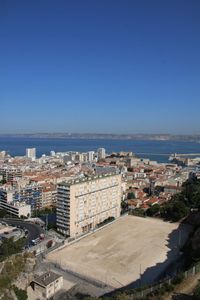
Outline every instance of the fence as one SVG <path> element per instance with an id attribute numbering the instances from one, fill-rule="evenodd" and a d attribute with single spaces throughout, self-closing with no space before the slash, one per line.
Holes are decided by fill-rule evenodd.
<path id="1" fill-rule="evenodd" d="M 65 267 L 60 264 L 56 263 L 55 262 L 54 266 L 59 269 L 63 271 L 64 272 L 68 273 L 82 280 L 86 281 L 86 282 L 91 284 L 99 288 L 106 288 L 108 285 L 101 281 L 88 276 L 89 275 L 84 275 L 79 273 L 75 271 L 70 268 Z"/>
<path id="2" fill-rule="evenodd" d="M 52 246 L 46 249 L 45 248 L 44 254 L 46 255 L 52 251 L 58 248 L 62 245 L 64 244 L 61 242 L 57 243 L 54 243 L 56 244 Z"/>
<path id="3" fill-rule="evenodd" d="M 128 293 L 130 298 L 128 299 L 133 300 L 140 299 L 144 298 L 149 294 L 157 291 L 163 287 L 166 287 L 166 285 L 170 285 L 173 281 L 178 275 L 183 274 L 183 277 L 186 279 L 192 276 L 194 276 L 198 273 L 200 272 L 200 263 L 197 263 L 191 268 L 181 273 L 178 273 L 172 277 L 170 277 L 157 283 L 147 286 L 149 287 L 144 287 L 139 290 L 132 290 L 128 291 Z"/>
<path id="4" fill-rule="evenodd" d="M 33 250 L 29 251 L 34 253 L 35 251 L 35 256 L 42 256 L 43 258 L 49 253 L 52 251 L 56 250 L 58 248 L 62 245 L 64 244 L 61 241 L 60 243 L 56 243 L 52 246 L 48 248 L 47 247 L 45 244 L 43 248 L 38 248 L 37 250 Z M 25 250 L 24 252 L 26 252 Z"/>

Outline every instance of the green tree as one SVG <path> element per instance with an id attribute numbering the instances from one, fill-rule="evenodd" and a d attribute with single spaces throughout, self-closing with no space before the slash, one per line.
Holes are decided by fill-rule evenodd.
<path id="1" fill-rule="evenodd" d="M 10 280 L 9 276 L 5 275 L 5 276 L 1 274 L 0 279 L 0 292 L 1 294 L 1 290 L 9 288 L 10 284 L 11 284 L 11 280 Z"/>
<path id="2" fill-rule="evenodd" d="M 172 200 L 174 201 L 170 201 L 167 203 L 165 205 L 162 209 L 161 212 L 162 217 L 167 218 L 165 219 L 171 220 L 174 222 L 178 221 L 183 218 L 187 216 L 189 212 L 189 208 L 184 204 L 184 202 L 177 200 Z"/>
<path id="3" fill-rule="evenodd" d="M 13 286 L 13 291 L 14 289 L 15 295 L 16 295 L 18 300 L 26 300 L 28 297 L 27 292 L 24 290 L 20 289 L 16 286 Z"/>
<path id="4" fill-rule="evenodd" d="M 159 204 L 156 204 L 152 205 L 148 210 L 147 208 L 146 214 L 149 216 L 154 216 L 160 212 L 160 205 Z"/>
<path id="5" fill-rule="evenodd" d="M 155 186 L 155 194 L 158 195 L 162 192 L 164 192 L 164 187 L 160 186 Z"/>
<path id="6" fill-rule="evenodd" d="M 128 203 L 126 201 L 122 200 L 121 202 L 121 206 L 122 210 L 124 210 L 128 208 Z"/>
<path id="7" fill-rule="evenodd" d="M 0 179 L 0 184 L 5 184 L 7 182 L 5 181 L 7 180 L 3 179 L 1 181 Z"/>
<path id="8" fill-rule="evenodd" d="M 174 221 L 178 221 L 183 218 L 187 216 L 188 212 L 188 207 L 187 209 L 186 205 L 182 202 L 177 201 L 173 203 L 173 205 L 172 209 L 173 209 L 171 213 L 172 213 L 172 220 Z"/>
<path id="9" fill-rule="evenodd" d="M 21 252 L 25 244 L 25 240 L 26 239 L 22 238 L 14 242 L 13 238 L 8 238 L 10 239 L 6 239 L 1 243 L 0 248 L 0 261 L 4 260 L 7 257 L 13 254 L 17 254 L 17 253 Z"/>
<path id="10" fill-rule="evenodd" d="M 143 209 L 139 208 L 136 208 L 132 210 L 129 212 L 129 214 L 142 217 L 145 217 L 145 211 Z"/>
<path id="11" fill-rule="evenodd" d="M 127 196 L 127 199 L 135 199 L 135 194 L 133 192 L 129 192 Z"/>

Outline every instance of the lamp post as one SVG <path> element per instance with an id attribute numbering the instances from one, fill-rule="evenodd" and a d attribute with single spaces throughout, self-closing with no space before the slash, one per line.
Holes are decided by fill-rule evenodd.
<path id="1" fill-rule="evenodd" d="M 140 290 L 142 286 L 142 273 L 141 269 L 142 267 L 140 263 Z"/>

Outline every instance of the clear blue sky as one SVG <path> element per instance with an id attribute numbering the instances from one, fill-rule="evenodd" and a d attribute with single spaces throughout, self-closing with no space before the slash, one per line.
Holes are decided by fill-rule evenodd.
<path id="1" fill-rule="evenodd" d="M 82 132 L 137 133 L 200 133 L 200 0 L 90 0 L 53 0 L 0 0 L 0 105 L 1 109 L 0 124 L 0 133 L 41 132 Z"/>

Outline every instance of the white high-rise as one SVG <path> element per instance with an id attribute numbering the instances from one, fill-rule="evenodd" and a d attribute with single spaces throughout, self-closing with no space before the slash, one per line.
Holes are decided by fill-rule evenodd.
<path id="1" fill-rule="evenodd" d="M 90 151 L 88 152 L 87 153 L 87 157 L 89 162 L 95 161 L 94 160 L 94 151 Z"/>
<path id="2" fill-rule="evenodd" d="M 50 155 L 53 156 L 57 155 L 56 154 L 55 151 L 50 151 Z"/>
<path id="3" fill-rule="evenodd" d="M 100 148 L 97 150 L 98 156 L 98 160 L 103 159 L 106 157 L 106 152 L 105 148 Z"/>
<path id="4" fill-rule="evenodd" d="M 26 157 L 31 159 L 33 162 L 36 158 L 36 148 L 27 148 L 26 151 Z"/>

